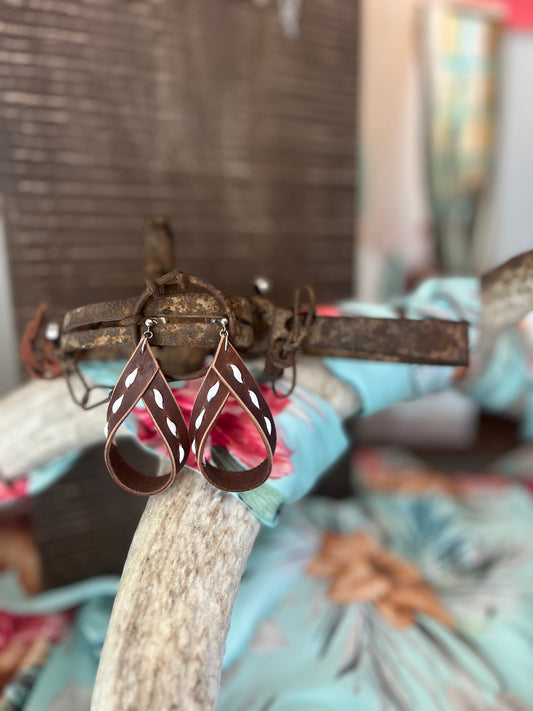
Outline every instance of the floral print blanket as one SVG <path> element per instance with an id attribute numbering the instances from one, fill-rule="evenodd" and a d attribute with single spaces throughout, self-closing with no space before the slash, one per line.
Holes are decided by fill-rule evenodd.
<path id="1" fill-rule="evenodd" d="M 457 471 L 450 479 L 395 450 L 368 450 L 354 453 L 354 476 L 359 496 L 341 502 L 310 498 L 285 511 L 276 530 L 264 530 L 255 548 L 241 586 L 230 632 L 223 685 L 216 711 L 333 711 L 344 709 L 411 711 L 513 711 L 533 708 L 533 546 L 533 502 L 529 480 L 513 482 L 500 474 L 473 475 Z M 246 630 L 246 621 L 256 613 L 253 631 Z M 263 589 L 263 606 L 259 615 L 257 597 Z"/>

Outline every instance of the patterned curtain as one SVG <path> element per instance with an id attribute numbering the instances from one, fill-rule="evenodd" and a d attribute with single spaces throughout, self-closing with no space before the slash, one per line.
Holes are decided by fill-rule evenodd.
<path id="1" fill-rule="evenodd" d="M 491 175 L 496 118 L 497 94 L 498 54 L 501 25 L 496 15 L 480 10 L 468 9 L 452 5 L 434 5 L 423 10 L 422 41 L 424 75 L 424 118 L 429 194 L 433 214 L 436 255 L 440 267 L 447 272 L 462 273 L 471 271 L 474 227 L 480 201 Z"/>

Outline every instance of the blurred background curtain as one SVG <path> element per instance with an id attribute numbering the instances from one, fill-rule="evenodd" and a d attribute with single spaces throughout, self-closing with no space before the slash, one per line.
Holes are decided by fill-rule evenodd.
<path id="1" fill-rule="evenodd" d="M 456 4 L 442 3 L 430 5 L 423 10 L 421 32 L 425 150 L 427 185 L 431 210 L 436 263 L 441 270 L 452 274 L 471 273 L 474 268 L 474 236 L 480 203 L 492 178 L 497 110 L 497 92 L 500 64 L 501 16 L 490 11 Z M 476 246 L 486 252 L 486 234 L 483 245 Z"/>

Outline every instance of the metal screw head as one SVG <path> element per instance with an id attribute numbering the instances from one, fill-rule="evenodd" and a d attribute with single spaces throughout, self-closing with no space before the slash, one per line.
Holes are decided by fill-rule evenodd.
<path id="1" fill-rule="evenodd" d="M 256 276 L 253 282 L 253 285 L 255 290 L 258 294 L 263 295 L 268 294 L 272 289 L 272 281 L 268 277 L 262 276 Z"/>
<path id="2" fill-rule="evenodd" d="M 157 319 L 156 317 L 152 317 L 146 318 L 144 322 L 146 327 L 150 328 L 152 326 L 160 324 L 165 324 L 167 323 L 167 319 L 165 317 L 161 316 L 157 316 Z"/>
<path id="3" fill-rule="evenodd" d="M 45 332 L 45 339 L 54 342 L 58 340 L 61 332 L 60 323 L 56 322 L 50 322 L 46 325 Z"/>

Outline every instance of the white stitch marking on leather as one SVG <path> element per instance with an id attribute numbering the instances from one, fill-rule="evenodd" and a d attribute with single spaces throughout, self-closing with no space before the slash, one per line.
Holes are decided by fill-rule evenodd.
<path id="1" fill-rule="evenodd" d="M 260 407 L 259 402 L 259 401 L 255 392 L 251 390 L 248 391 L 248 392 L 253 404 L 258 408 Z"/>
<path id="2" fill-rule="evenodd" d="M 169 418 L 167 416 L 166 421 L 166 423 L 169 429 L 174 436 L 176 436 L 177 432 L 177 428 L 175 423 Z"/>
<path id="3" fill-rule="evenodd" d="M 205 414 L 205 407 L 200 413 L 196 419 L 195 422 L 195 427 L 197 430 L 200 426 L 203 420 L 203 418 Z"/>
<path id="4" fill-rule="evenodd" d="M 233 374 L 235 378 L 238 382 L 243 383 L 242 375 L 241 372 L 238 367 L 233 364 L 230 363 L 230 366 L 233 372 Z"/>
<path id="5" fill-rule="evenodd" d="M 113 404 L 112 407 L 112 411 L 114 415 L 118 411 L 121 406 L 124 396 L 125 395 L 121 395 Z"/>
<path id="6" fill-rule="evenodd" d="M 196 455 L 196 442 L 197 441 L 193 440 L 191 447 L 192 452 Z"/>
<path id="7" fill-rule="evenodd" d="M 132 385 L 136 378 L 138 372 L 138 368 L 136 368 L 133 372 L 129 374 L 125 381 L 125 385 L 127 389 L 128 388 Z"/>
<path id="8" fill-rule="evenodd" d="M 153 393 L 155 401 L 157 405 L 160 409 L 164 409 L 163 397 L 161 393 L 158 389 L 154 388 L 153 389 Z"/>
<path id="9" fill-rule="evenodd" d="M 270 420 L 265 416 L 264 418 L 269 435 L 272 433 L 272 424 Z"/>
<path id="10" fill-rule="evenodd" d="M 179 444 L 179 463 L 181 464 L 184 458 L 184 449 L 181 444 L 180 446 Z"/>
<path id="11" fill-rule="evenodd" d="M 218 380 L 209 390 L 207 394 L 207 401 L 210 402 L 216 395 L 218 391 L 220 386 L 220 382 Z"/>
<path id="12" fill-rule="evenodd" d="M 104 429 L 104 434 L 107 439 L 109 432 L 109 422 L 106 422 Z"/>

